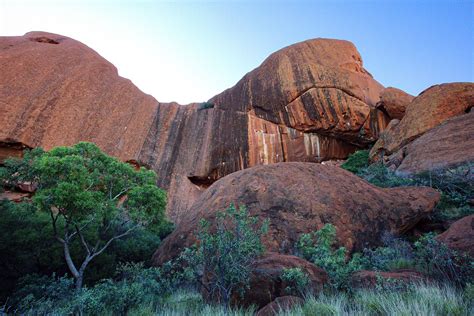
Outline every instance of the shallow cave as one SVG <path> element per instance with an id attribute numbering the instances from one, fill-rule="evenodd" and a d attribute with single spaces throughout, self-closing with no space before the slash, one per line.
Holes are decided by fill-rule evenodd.
<path id="1" fill-rule="evenodd" d="M 44 36 L 40 37 L 30 38 L 31 41 L 42 43 L 53 44 L 59 44 L 59 42 L 50 38 Z"/>

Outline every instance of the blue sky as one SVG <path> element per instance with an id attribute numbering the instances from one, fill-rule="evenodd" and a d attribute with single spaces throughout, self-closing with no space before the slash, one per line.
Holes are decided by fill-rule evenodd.
<path id="1" fill-rule="evenodd" d="M 225 89 L 232 86 L 246 73 L 256 67 L 271 53 L 285 46 L 307 39 L 320 37 L 350 40 L 355 44 L 363 57 L 365 67 L 382 85 L 397 87 L 415 95 L 433 84 L 457 81 L 474 81 L 473 39 L 474 17 L 472 1 L 416 1 L 402 1 L 390 0 L 372 1 L 210 1 L 122 1 L 118 0 L 74 1 L 44 1 L 0 0 L 0 35 L 20 35 L 32 30 L 39 30 L 62 34 L 78 40 L 93 48 L 117 67 L 121 75 L 132 80 L 139 88 L 163 102 L 176 101 L 183 103 L 206 100 Z"/>

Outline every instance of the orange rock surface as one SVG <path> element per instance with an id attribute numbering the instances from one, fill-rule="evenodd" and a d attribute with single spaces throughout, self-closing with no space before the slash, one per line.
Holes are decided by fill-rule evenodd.
<path id="1" fill-rule="evenodd" d="M 409 143 L 443 122 L 452 117 L 467 113 L 474 105 L 474 83 L 447 83 L 433 86 L 424 91 L 411 102 L 407 108 L 404 116 L 397 125 L 381 134 L 379 138 L 371 150 L 370 155 L 373 160 L 377 160 L 381 157 L 391 155 Z"/>
<path id="2" fill-rule="evenodd" d="M 132 82 L 119 76 L 116 68 L 87 46 L 65 36 L 41 32 L 31 32 L 19 37 L 0 37 L 0 65 L 2 72 L 0 79 L 0 159 L 12 156 L 21 156 L 21 150 L 26 147 L 42 147 L 48 150 L 55 146 L 75 144 L 80 141 L 92 141 L 107 153 L 121 159 L 149 167 L 158 172 L 158 184 L 169 192 L 168 215 L 176 222 L 211 183 L 228 174 L 256 165 L 287 161 L 303 161 L 318 162 L 330 159 L 342 159 L 357 149 L 374 141 L 388 119 L 374 107 L 383 88 L 363 67 L 361 58 L 354 45 L 346 41 L 323 39 L 311 40 L 286 47 L 267 58 L 262 65 L 249 73 L 233 87 L 212 98 L 213 107 L 205 108 L 198 104 L 182 105 L 174 103 L 161 103 L 140 91 Z"/>
<path id="3" fill-rule="evenodd" d="M 269 232 L 262 238 L 267 250 L 283 253 L 290 253 L 301 234 L 311 232 L 321 228 L 328 223 L 335 225 L 339 243 L 351 251 L 358 250 L 379 244 L 382 233 L 388 232 L 400 234 L 410 229 L 422 218 L 430 213 L 440 198 L 439 193 L 434 189 L 423 187 L 410 187 L 383 189 L 373 186 L 355 175 L 341 168 L 319 164 L 298 162 L 292 162 L 257 166 L 233 173 L 217 181 L 203 193 L 182 218 L 178 226 L 162 243 L 153 258 L 155 264 L 159 265 L 178 255 L 184 248 L 192 245 L 196 240 L 194 234 L 199 226 L 199 221 L 203 218 L 212 223 L 217 213 L 226 209 L 232 204 L 247 205 L 250 215 L 257 216 L 262 220 L 269 219 Z"/>
<path id="4" fill-rule="evenodd" d="M 376 107 L 386 112 L 391 119 L 396 119 L 401 120 L 405 113 L 406 107 L 411 103 L 414 98 L 415 97 L 399 89 L 391 87 L 383 89 L 380 95 L 380 101 L 376 105 Z"/>

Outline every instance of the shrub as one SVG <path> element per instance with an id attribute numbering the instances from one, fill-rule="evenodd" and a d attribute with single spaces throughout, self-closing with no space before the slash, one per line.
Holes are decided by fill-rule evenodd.
<path id="1" fill-rule="evenodd" d="M 302 234 L 297 244 L 298 249 L 304 258 L 312 262 L 317 266 L 325 270 L 328 274 L 331 287 L 335 289 L 348 289 L 348 280 L 350 276 L 354 271 L 362 269 L 363 263 L 360 254 L 354 254 L 350 260 L 347 260 L 347 251 L 343 246 L 334 250 L 334 245 L 336 237 L 336 228 L 331 224 L 327 224 L 322 228 L 315 232 L 307 234 Z"/>
<path id="2" fill-rule="evenodd" d="M 281 275 L 281 279 L 289 285 L 285 289 L 286 294 L 291 295 L 296 295 L 303 296 L 308 285 L 310 281 L 308 274 L 299 267 L 293 268 L 284 268 Z"/>
<path id="3" fill-rule="evenodd" d="M 435 233 L 428 233 L 414 243 L 415 257 L 417 268 L 426 273 L 436 280 L 443 282 L 450 282 L 456 285 L 463 285 L 474 281 L 474 261 L 466 255 L 460 255 L 455 251 L 450 249 L 443 243 L 435 239 Z"/>
<path id="4" fill-rule="evenodd" d="M 367 168 L 369 165 L 369 150 L 359 150 L 350 155 L 349 156 L 347 160 L 341 165 L 342 168 L 356 174 L 360 172 L 363 168 Z"/>
<path id="5" fill-rule="evenodd" d="M 216 299 L 228 308 L 231 296 L 236 291 L 242 295 L 249 285 L 251 266 L 256 257 L 262 254 L 264 249 L 261 239 L 262 235 L 266 233 L 268 224 L 265 222 L 261 225 L 257 218 L 249 215 L 247 209 L 243 206 L 237 210 L 233 205 L 224 212 L 219 212 L 216 217 L 215 230 L 211 231 L 211 226 L 209 222 L 202 220 L 200 229 L 197 234 L 198 242 L 194 251 L 187 250 L 188 267 L 194 267 L 196 280 L 201 280 L 204 274 L 207 281 L 203 285 L 212 298 Z"/>
<path id="6" fill-rule="evenodd" d="M 389 233 L 385 233 L 382 237 L 383 247 L 379 247 L 375 249 L 364 249 L 363 254 L 365 267 L 371 270 L 389 271 L 397 269 L 414 267 L 414 257 L 412 245 L 408 242 L 400 238 L 395 237 Z"/>

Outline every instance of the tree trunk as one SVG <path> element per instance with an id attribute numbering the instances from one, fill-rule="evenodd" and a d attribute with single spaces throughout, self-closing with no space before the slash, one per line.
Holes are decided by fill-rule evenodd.
<path id="1" fill-rule="evenodd" d="M 76 292 L 80 292 L 82 288 L 83 284 L 83 272 L 80 272 L 80 273 L 76 279 L 76 285 L 75 283 L 76 291 Z"/>

